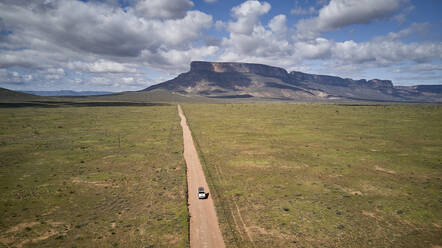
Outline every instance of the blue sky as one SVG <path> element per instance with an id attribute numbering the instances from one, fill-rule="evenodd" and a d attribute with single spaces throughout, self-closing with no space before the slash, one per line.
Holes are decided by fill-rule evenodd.
<path id="1" fill-rule="evenodd" d="M 363 78 L 370 79 L 375 78 L 392 80 L 395 85 L 442 84 L 442 0 L 331 0 L 305 1 L 173 0 L 92 0 L 88 1 L 70 0 L 0 0 L 0 87 L 18 90 L 98 90 L 115 91 L 138 90 L 172 78 L 188 69 L 192 60 L 225 61 L 261 63 L 309 73 L 334 75 L 359 79 Z"/>

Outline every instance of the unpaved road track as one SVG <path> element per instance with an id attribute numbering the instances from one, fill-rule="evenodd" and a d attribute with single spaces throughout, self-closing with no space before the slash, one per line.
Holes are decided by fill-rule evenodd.
<path id="1" fill-rule="evenodd" d="M 184 158 L 187 165 L 188 199 L 190 218 L 190 247 L 194 248 L 201 247 L 207 247 L 211 248 L 220 247 L 225 247 L 224 241 L 220 229 L 213 201 L 210 195 L 207 199 L 199 200 L 197 196 L 197 191 L 199 186 L 203 186 L 206 192 L 210 192 L 203 171 L 193 140 L 186 118 L 183 113 L 180 105 L 178 105 L 178 112 L 181 119 L 181 126 L 183 131 L 184 149 Z"/>

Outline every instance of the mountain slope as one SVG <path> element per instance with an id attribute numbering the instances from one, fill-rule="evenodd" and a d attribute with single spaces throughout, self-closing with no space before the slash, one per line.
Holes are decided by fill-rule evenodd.
<path id="1" fill-rule="evenodd" d="M 371 80 L 355 80 L 333 76 L 309 74 L 295 71 L 288 73 L 285 69 L 260 64 L 221 62 L 213 62 L 193 61 L 189 72 L 183 73 L 171 80 L 147 88 L 142 91 L 151 91 L 159 89 L 185 94 L 205 96 L 211 98 L 246 98 L 288 100 L 318 100 L 322 101 L 340 99 L 384 101 L 409 101 L 442 102 L 442 87 L 438 85 L 428 86 L 394 87 L 391 81 L 375 79 Z"/>
<path id="2" fill-rule="evenodd" d="M 3 88 L 0 88 L 0 100 L 33 100 L 41 98 L 38 96 L 26 93 L 15 91 Z"/>

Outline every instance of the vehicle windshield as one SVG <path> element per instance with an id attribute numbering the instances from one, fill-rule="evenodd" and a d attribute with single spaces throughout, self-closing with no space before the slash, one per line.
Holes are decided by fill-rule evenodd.
<path id="1" fill-rule="evenodd" d="M 204 189 L 205 188 L 201 187 L 199 188 L 198 189 L 199 194 L 200 193 L 204 193 Z"/>

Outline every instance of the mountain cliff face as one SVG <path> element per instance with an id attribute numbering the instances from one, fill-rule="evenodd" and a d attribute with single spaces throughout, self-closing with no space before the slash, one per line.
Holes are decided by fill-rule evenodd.
<path id="1" fill-rule="evenodd" d="M 433 86 L 394 87 L 391 81 L 387 80 L 373 79 L 368 81 L 364 79 L 358 80 L 333 76 L 309 74 L 295 71 L 288 73 L 285 69 L 259 64 L 224 62 L 213 62 L 193 61 L 191 65 L 190 71 L 182 74 L 171 80 L 150 87 L 142 91 L 151 91 L 157 89 L 163 89 L 184 94 L 200 95 L 212 98 L 253 98 L 283 100 L 321 100 L 342 99 L 388 101 L 419 101 L 442 102 L 442 86 L 437 85 Z"/>
<path id="2" fill-rule="evenodd" d="M 243 63 L 223 62 L 211 62 L 195 61 L 191 63 L 191 71 L 195 72 L 210 71 L 218 73 L 249 73 L 256 74 L 269 77 L 274 77 L 283 78 L 288 76 L 287 70 L 280 68 L 266 65 L 258 64 Z"/>

